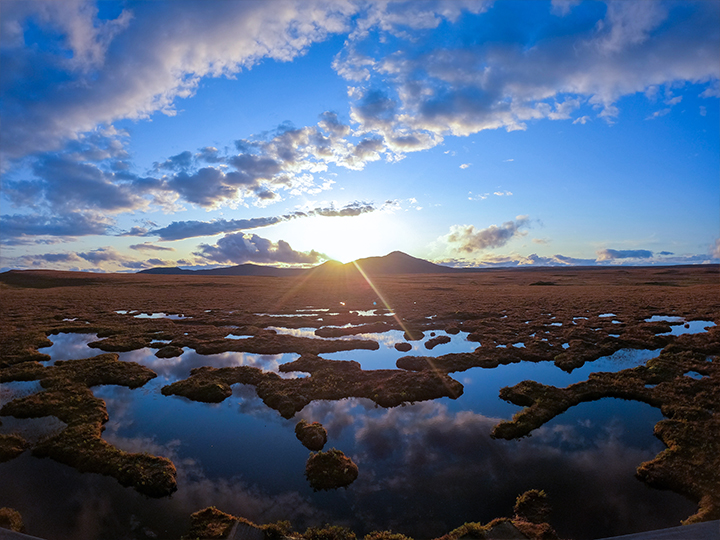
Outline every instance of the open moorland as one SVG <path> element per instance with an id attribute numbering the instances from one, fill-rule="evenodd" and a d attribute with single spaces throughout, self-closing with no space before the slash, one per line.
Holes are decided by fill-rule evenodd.
<path id="1" fill-rule="evenodd" d="M 565 374 L 590 369 L 584 379 L 561 387 L 530 378 L 493 392 L 517 407 L 514 415 L 496 418 L 484 433 L 500 444 L 519 443 L 576 406 L 609 398 L 640 402 L 660 412 L 663 418 L 648 428 L 663 445 L 660 453 L 636 463 L 635 482 L 679 494 L 693 504 L 682 518 L 684 523 L 720 519 L 720 326 L 720 270 L 709 266 L 659 267 L 496 269 L 464 273 L 396 275 L 308 274 L 296 277 L 98 274 L 48 271 L 12 271 L 0 275 L 0 380 L 5 388 L 0 396 L 0 481 L 6 487 L 12 462 L 45 457 L 82 473 L 96 473 L 147 500 L 182 499 L 184 476 L 173 453 L 153 453 L 151 446 L 132 448 L 103 435 L 114 415 L 99 388 L 120 387 L 129 396 L 148 388 L 160 373 L 153 401 L 173 400 L 211 413 L 233 400 L 241 389 L 250 389 L 257 406 L 289 426 L 284 432 L 295 438 L 295 427 L 317 404 L 360 401 L 370 410 L 412 410 L 421 403 L 454 403 L 468 392 L 465 375 L 512 365 L 543 364 Z M 19 509 L 29 531 L 45 534 L 53 527 L 38 522 L 46 509 L 40 496 L 34 509 L 17 487 L 4 493 L 0 505 Z M 41 350 L 53 345 L 55 336 L 94 334 L 79 357 L 52 358 Z M 369 370 L 351 355 L 370 354 L 384 346 L 374 337 L 390 332 L 399 337 L 391 345 L 396 364 Z M 343 456 L 345 498 L 372 482 L 362 476 L 372 463 Z M 655 350 L 651 357 L 625 369 L 593 370 L 593 363 L 626 350 Z M 368 516 L 361 518 L 373 530 L 393 529 L 418 538 L 440 537 L 435 531 L 423 537 L 407 518 Z M 33 438 L 16 428 L 23 420 L 46 417 L 59 420 L 45 435 Z M 308 495 L 303 503 L 320 510 L 297 517 L 298 526 L 341 514 L 323 513 L 324 494 Z M 189 351 L 206 360 L 168 378 L 153 367 L 181 361 Z M 421 530 L 450 532 L 466 521 L 485 520 L 466 511 L 460 523 L 440 516 Z M 275 369 L 240 361 L 217 363 L 213 359 L 247 357 L 281 358 Z M 149 349 L 157 364 L 130 361 L 124 354 Z M 461 352 L 443 348 L 458 334 L 472 346 Z M 257 510 L 246 518 L 297 519 Z M 333 490 L 333 484 L 307 477 L 310 487 Z M 190 526 L 190 514 L 211 504 L 193 507 L 188 502 L 183 535 Z M 558 525 L 559 536 L 593 534 Z M 681 330 L 703 320 L 703 328 L 695 333 Z M 155 537 L 178 537 L 177 532 L 157 532 Z M 321 459 L 312 453 L 306 470 Z M 185 427 L 189 434 L 198 427 L 189 420 Z M 561 514 L 567 510 L 553 502 L 553 509 Z M 332 359 L 337 353 L 348 354 L 347 359 Z M 321 449 L 328 436 L 321 434 Z"/>

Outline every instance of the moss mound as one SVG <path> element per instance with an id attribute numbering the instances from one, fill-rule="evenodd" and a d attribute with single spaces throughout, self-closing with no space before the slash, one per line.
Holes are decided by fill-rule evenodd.
<path id="1" fill-rule="evenodd" d="M 193 369 L 189 378 L 175 382 L 162 388 L 163 395 L 180 395 L 196 401 L 219 402 L 232 395 L 231 385 L 241 383 L 255 386 L 258 395 L 266 405 L 276 410 L 285 418 L 291 418 L 313 400 L 338 400 L 350 397 L 365 397 L 384 407 L 395 407 L 407 402 L 424 401 L 446 396 L 455 399 L 463 393 L 462 384 L 443 373 L 429 371 L 411 372 L 400 370 L 362 370 L 359 363 L 352 361 L 328 360 L 312 354 L 307 354 L 294 361 L 281 365 L 279 370 L 286 373 L 298 371 L 310 373 L 310 377 L 284 379 L 271 372 L 264 372 L 258 368 L 247 366 L 220 368 L 205 367 Z"/>
<path id="2" fill-rule="evenodd" d="M 305 540 L 356 540 L 356 536 L 354 532 L 344 527 L 335 525 L 325 525 L 323 528 L 315 527 L 308 528 L 302 537 Z"/>
<path id="3" fill-rule="evenodd" d="M 2 371 L 2 380 L 28 380 L 39 379 L 44 391 L 13 400 L 0 408 L 0 415 L 21 418 L 56 417 L 67 425 L 62 431 L 37 443 L 32 450 L 33 456 L 48 457 L 75 468 L 81 472 L 92 472 L 115 477 L 123 486 L 130 486 L 149 497 L 165 497 L 177 490 L 176 469 L 169 459 L 146 454 L 125 452 L 102 440 L 103 425 L 109 420 L 104 401 L 93 396 L 90 387 L 105 384 L 123 385 L 132 388 L 141 386 L 156 376 L 154 372 L 136 363 L 118 361 L 118 355 L 113 353 L 80 360 L 58 361 L 52 366 L 44 367 L 36 362 L 27 362 L 11 366 Z M 22 447 L 21 439 L 6 439 L 15 446 L 11 449 L 16 455 Z"/>
<path id="4" fill-rule="evenodd" d="M 0 463 L 8 461 L 18 456 L 28 448 L 28 444 L 21 436 L 14 434 L 9 434 L 7 435 L 0 435 Z"/>
<path id="5" fill-rule="evenodd" d="M 326 452 L 313 453 L 308 459 L 306 465 L 306 477 L 314 490 L 328 490 L 346 487 L 355 481 L 358 475 L 358 466 L 340 450 L 332 449 Z"/>
<path id="6" fill-rule="evenodd" d="M 221 511 L 215 507 L 209 507 L 192 514 L 190 518 L 190 528 L 188 536 L 184 537 L 188 540 L 197 538 L 208 539 L 223 539 L 228 536 L 233 525 L 239 518 Z"/>
<path id="7" fill-rule="evenodd" d="M 317 422 L 308 423 L 303 419 L 296 425 L 295 430 L 296 437 L 299 439 L 306 448 L 312 451 L 321 451 L 327 441 L 327 432 L 323 426 Z"/>
<path id="8" fill-rule="evenodd" d="M 8 507 L 0 508 L 0 528 L 2 528 L 21 533 L 25 531 L 25 529 L 21 514 L 16 510 Z"/>

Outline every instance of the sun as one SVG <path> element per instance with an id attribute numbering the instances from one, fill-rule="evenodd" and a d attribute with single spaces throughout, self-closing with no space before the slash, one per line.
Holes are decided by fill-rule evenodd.
<path id="1" fill-rule="evenodd" d="M 291 227 L 278 228 L 277 233 L 291 245 L 293 249 L 300 251 L 314 250 L 343 263 L 347 263 L 360 258 L 384 255 L 396 249 L 402 249 L 402 236 L 392 213 L 374 212 L 352 217 L 315 217 L 293 222 Z"/>

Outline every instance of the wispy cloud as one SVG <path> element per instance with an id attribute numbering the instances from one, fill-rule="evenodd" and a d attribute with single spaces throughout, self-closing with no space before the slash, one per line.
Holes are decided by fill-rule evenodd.
<path id="1" fill-rule="evenodd" d="M 352 217 L 379 210 L 374 204 L 358 201 L 339 207 L 332 205 L 296 211 L 287 215 L 234 220 L 218 219 L 211 221 L 181 221 L 173 222 L 166 227 L 149 230 L 145 229 L 137 229 L 136 236 L 158 236 L 161 241 L 179 240 L 188 238 L 214 235 L 271 226 L 285 221 L 316 216 L 329 217 Z M 391 202 L 383 204 L 380 209 L 387 207 Z"/>
<path id="2" fill-rule="evenodd" d="M 715 240 L 715 244 L 711 247 L 709 251 L 711 256 L 717 259 L 720 259 L 720 238 L 719 238 Z"/>
<path id="3" fill-rule="evenodd" d="M 175 249 L 170 247 L 160 246 L 148 243 L 144 243 L 142 244 L 138 244 L 130 245 L 129 248 L 130 249 L 138 251 L 175 251 Z"/>
<path id="4" fill-rule="evenodd" d="M 646 120 L 650 120 L 658 118 L 666 115 L 670 113 L 672 109 L 668 108 L 666 108 L 656 111 L 647 117 Z"/>
<path id="5" fill-rule="evenodd" d="M 0 228 L 2 232 L 2 242 L 19 241 L 24 243 L 43 236 L 70 237 L 93 235 L 104 235 L 108 233 L 115 223 L 112 219 L 102 214 L 91 212 L 72 212 L 62 216 L 52 215 L 24 214 L 4 215 L 0 216 Z"/>
<path id="6" fill-rule="evenodd" d="M 42 268 L 50 265 L 54 268 L 79 269 L 98 271 L 138 270 L 155 266 L 172 266 L 175 262 L 156 258 L 141 260 L 126 256 L 112 247 L 106 246 L 91 250 L 80 252 L 49 253 L 26 255 L 20 257 L 14 261 L 16 267 L 23 268 Z M 91 268 L 86 268 L 85 263 L 92 264 Z"/>
<path id="7" fill-rule="evenodd" d="M 447 258 L 434 260 L 437 263 L 457 267 L 508 267 L 531 266 L 596 266 L 619 265 L 638 265 L 642 266 L 655 265 L 707 264 L 720 262 L 720 253 L 707 255 L 698 254 L 694 255 L 682 255 L 676 256 L 656 254 L 649 257 L 624 257 L 606 258 L 600 255 L 596 258 L 582 258 L 567 256 L 560 254 L 545 256 L 536 254 L 524 255 L 514 253 L 507 255 L 500 255 L 492 253 L 486 253 L 470 258 Z"/>
<path id="8" fill-rule="evenodd" d="M 468 200 L 484 200 L 488 198 L 491 194 L 487 192 L 482 194 L 477 194 L 473 195 L 473 192 L 470 191 L 468 194 Z M 492 193 L 495 196 L 511 196 L 514 194 L 509 191 L 497 191 Z"/>

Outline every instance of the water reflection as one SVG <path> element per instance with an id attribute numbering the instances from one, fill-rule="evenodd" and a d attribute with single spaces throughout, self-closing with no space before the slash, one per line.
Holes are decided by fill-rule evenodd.
<path id="1" fill-rule="evenodd" d="M 230 352 L 208 355 L 201 355 L 189 348 L 184 348 L 182 356 L 171 358 L 159 358 L 155 356 L 156 349 L 150 348 L 144 348 L 131 351 L 119 353 L 119 360 L 138 363 L 155 371 L 159 376 L 167 381 L 172 382 L 188 377 L 192 369 L 204 366 L 220 367 L 250 366 L 278 373 L 281 377 L 294 378 L 300 374 L 289 374 L 279 373 L 279 365 L 298 359 L 299 355 L 293 353 L 266 355 L 237 352 Z M 51 357 L 48 365 L 58 360 L 82 359 L 92 357 L 103 353 L 86 345 L 98 339 L 96 334 L 84 334 L 62 333 L 49 336 L 54 345 L 39 350 Z"/>
<path id="2" fill-rule="evenodd" d="M 159 358 L 155 356 L 155 350 L 147 348 L 120 353 L 119 358 L 123 361 L 131 361 L 144 365 L 171 382 L 186 378 L 190 375 L 192 369 L 204 366 L 211 366 L 217 368 L 243 366 L 257 367 L 265 371 L 273 371 L 282 376 L 295 377 L 298 375 L 290 375 L 278 372 L 279 365 L 296 359 L 300 356 L 292 353 L 268 355 L 253 354 L 238 352 L 227 352 L 209 355 L 202 355 L 189 348 L 184 348 L 182 356 L 171 358 Z"/>
<path id="3" fill-rule="evenodd" d="M 52 342 L 52 346 L 39 348 L 38 351 L 51 357 L 51 360 L 45 365 L 51 365 L 57 360 L 83 359 L 101 354 L 103 352 L 88 347 L 87 344 L 104 338 L 98 338 L 97 334 L 91 333 L 82 334 L 72 333 L 61 333 L 48 336 Z"/>
<path id="4" fill-rule="evenodd" d="M 668 322 L 684 322 L 683 317 L 674 316 L 660 315 L 654 315 L 651 317 L 645 319 L 645 322 L 659 322 L 663 321 Z"/>
<path id="5" fill-rule="evenodd" d="M 446 336 L 450 338 L 450 342 L 436 346 L 432 349 L 427 349 L 422 341 L 405 342 L 404 332 L 399 330 L 391 330 L 383 333 L 366 333 L 349 336 L 349 338 L 374 340 L 380 344 L 380 349 L 375 351 L 365 350 L 359 350 L 343 351 L 335 353 L 323 354 L 323 358 L 338 360 L 353 360 L 359 362 L 363 370 L 382 369 L 395 369 L 397 359 L 406 355 L 437 357 L 452 352 L 473 352 L 481 343 L 466 341 L 468 333 L 464 332 L 455 335 L 451 335 L 441 330 L 433 331 L 438 336 Z M 399 352 L 394 347 L 396 343 L 409 343 L 413 348 L 407 352 Z"/>
<path id="6" fill-rule="evenodd" d="M 29 419 L 18 419 L 7 416 L 2 418 L 0 426 L 0 434 L 17 434 L 32 444 L 63 429 L 67 425 L 54 417 L 49 417 Z M 10 401 L 34 394 L 43 390 L 38 381 L 17 381 L 13 382 L 5 382 L 0 385 L 0 408 Z"/>
<path id="7" fill-rule="evenodd" d="M 677 336 L 685 334 L 694 334 L 704 332 L 708 329 L 717 325 L 712 321 L 693 321 L 687 322 L 683 325 L 678 325 L 672 326 L 671 332 L 663 333 L 658 335 L 673 335 Z"/>
<path id="8" fill-rule="evenodd" d="M 137 315 L 134 315 L 134 318 L 143 319 L 154 319 L 165 318 L 173 320 L 179 320 L 188 319 L 192 317 L 187 317 L 181 314 L 169 314 L 162 312 L 157 313 L 141 313 Z"/>
<path id="9" fill-rule="evenodd" d="M 675 524 L 694 506 L 678 496 L 649 490 L 632 476 L 639 462 L 650 459 L 663 448 L 648 429 L 637 429 L 639 425 L 648 426 L 662 418 L 660 413 L 647 405 L 619 400 L 603 400 L 600 415 L 597 404 L 584 404 L 573 409 L 573 414 L 556 419 L 521 441 L 495 441 L 488 434 L 499 419 L 469 410 L 451 410 L 449 403 L 433 402 L 392 409 L 369 409 L 361 403 L 313 403 L 301 414 L 329 425 L 330 442 L 346 450 L 353 448 L 352 457 L 360 466 L 360 476 L 350 490 L 357 511 L 361 512 L 365 530 L 396 523 L 395 529 L 420 539 L 443 533 L 469 519 L 487 521 L 493 517 L 509 514 L 517 494 L 536 486 L 549 491 L 554 508 L 553 521 L 562 537 L 586 538 L 657 527 L 659 523 Z M 643 516 L 634 515 L 637 508 L 642 508 Z"/>
<path id="10" fill-rule="evenodd" d="M 584 380 L 593 371 L 616 371 L 644 363 L 660 351 L 623 350 L 566 374 L 551 362 L 520 362 L 491 369 L 474 368 L 452 375 L 465 385 L 465 393 L 455 401 L 447 398 L 384 410 L 365 398 L 313 402 L 289 421 L 262 403 L 252 386 L 234 385 L 232 396 L 220 404 L 205 404 L 160 394 L 163 384 L 187 377 L 193 368 L 208 365 L 219 367 L 251 365 L 271 372 L 299 355 L 261 355 L 231 352 L 205 356 L 187 348 L 179 358 L 160 359 L 148 348 L 119 354 L 122 360 L 139 362 L 160 375 L 138 390 L 106 385 L 93 389 L 96 396 L 105 400 L 110 418 L 103 437 L 120 448 L 170 457 L 178 468 L 178 491 L 171 499 L 149 500 L 109 478 L 79 473 L 49 460 L 37 460 L 27 455 L 0 466 L 0 483 L 14 488 L 0 490 L 0 506 L 13 506 L 23 512 L 31 534 L 51 539 L 177 538 L 185 533 L 190 513 L 211 505 L 259 522 L 290 519 L 297 529 L 329 522 L 349 524 L 361 535 L 373 529 L 391 529 L 422 539 L 440 535 L 467 521 L 485 521 L 510 513 L 517 495 L 530 488 L 546 489 L 555 510 L 552 519 L 561 537 L 590 538 L 674 525 L 694 511 L 694 505 L 673 493 L 651 490 L 633 477 L 636 466 L 662 451 L 662 444 L 652 436 L 652 426 L 662 418 L 659 411 L 641 403 L 610 399 L 577 405 L 520 441 L 498 441 L 488 437 L 494 425 L 520 409 L 499 399 L 499 389 L 529 379 L 561 387 Z M 313 493 L 303 476 L 307 453 L 292 431 L 299 418 L 321 421 L 330 435 L 327 446 L 341 449 L 360 465 L 360 477 L 349 489 L 331 493 Z M 362 335 L 381 342 L 379 351 L 349 351 L 322 356 L 327 358 L 356 360 L 366 369 L 393 368 L 400 355 L 393 344 L 404 340 L 400 331 Z M 44 351 L 54 359 L 86 358 L 97 353 L 86 345 L 98 338 L 92 334 L 62 334 L 50 337 L 55 344 Z M 479 345 L 458 334 L 447 344 L 428 351 L 422 342 L 411 342 L 414 354 L 429 356 L 472 350 Z M 36 383 L 11 383 L 17 391 L 32 392 Z"/>

